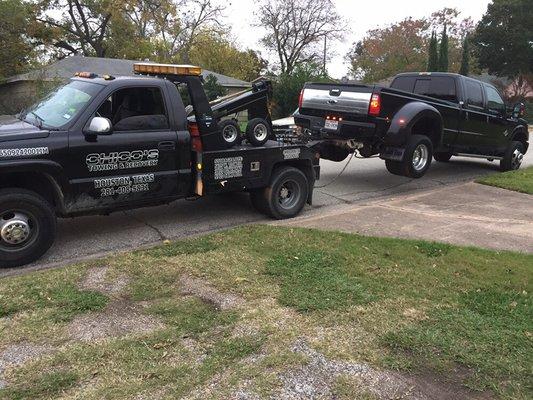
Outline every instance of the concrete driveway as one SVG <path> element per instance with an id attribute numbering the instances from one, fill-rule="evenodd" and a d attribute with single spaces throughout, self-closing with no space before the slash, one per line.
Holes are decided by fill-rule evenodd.
<path id="1" fill-rule="evenodd" d="M 58 224 L 58 236 L 55 245 L 38 263 L 22 268 L 1 270 L 0 276 L 16 274 L 24 271 L 43 268 L 125 250 L 134 249 L 156 243 L 166 239 L 175 239 L 244 224 L 271 221 L 255 212 L 251 206 L 247 194 L 233 194 L 202 198 L 195 201 L 179 200 L 170 205 L 116 213 L 109 216 L 99 216 L 60 220 Z M 377 159 L 353 159 L 343 175 L 327 186 L 342 169 L 345 163 L 322 162 L 322 175 L 315 193 L 314 203 L 312 207 L 306 207 L 304 216 L 311 217 L 329 213 L 333 210 L 361 203 L 367 203 L 372 199 L 383 199 L 401 194 L 413 194 L 433 188 L 448 186 L 470 181 L 479 176 L 498 172 L 498 163 L 464 158 L 453 158 L 450 163 L 434 163 L 426 176 L 418 180 L 414 180 L 391 175 L 386 171 L 383 160 Z M 525 159 L 524 165 L 533 165 L 533 153 L 529 152 Z"/>

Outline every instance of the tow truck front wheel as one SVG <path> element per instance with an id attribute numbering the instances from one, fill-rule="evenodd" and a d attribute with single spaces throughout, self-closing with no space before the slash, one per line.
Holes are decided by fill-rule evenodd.
<path id="1" fill-rule="evenodd" d="M 15 267 L 30 263 L 38 259 L 50 248 L 54 241 L 56 229 L 56 219 L 54 211 L 45 199 L 33 192 L 21 189 L 2 189 L 0 193 L 0 267 Z"/>
<path id="2" fill-rule="evenodd" d="M 299 214 L 303 208 L 307 200 L 309 192 L 309 184 L 306 175 L 298 169 L 293 167 L 285 167 L 274 171 L 270 184 L 268 187 L 252 192 L 251 197 L 252 203 L 257 210 L 262 213 L 276 219 L 284 219 L 291 218 Z"/>
<path id="3" fill-rule="evenodd" d="M 386 166 L 388 171 L 393 174 L 413 178 L 420 178 L 425 175 L 431 164 L 433 153 L 433 148 L 431 140 L 427 137 L 422 135 L 412 135 L 409 138 L 405 148 L 403 160 L 400 161 L 386 160 Z"/>

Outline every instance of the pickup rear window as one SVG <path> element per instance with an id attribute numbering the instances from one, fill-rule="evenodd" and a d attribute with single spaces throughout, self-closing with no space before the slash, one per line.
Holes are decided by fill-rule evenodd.
<path id="1" fill-rule="evenodd" d="M 414 76 L 402 76 L 395 78 L 391 85 L 391 88 L 440 99 L 458 103 L 455 83 L 455 79 L 451 77 L 435 76 L 422 76 L 418 77 Z"/>

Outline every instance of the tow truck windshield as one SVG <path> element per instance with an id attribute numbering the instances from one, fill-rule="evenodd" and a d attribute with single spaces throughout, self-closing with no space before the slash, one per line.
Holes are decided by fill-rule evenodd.
<path id="1" fill-rule="evenodd" d="M 102 89 L 102 85 L 80 81 L 71 81 L 71 82 L 56 89 L 38 103 L 30 107 L 20 115 L 20 119 L 41 128 L 54 129 L 59 129 L 66 125 L 75 118 L 78 114 L 98 93 Z"/>

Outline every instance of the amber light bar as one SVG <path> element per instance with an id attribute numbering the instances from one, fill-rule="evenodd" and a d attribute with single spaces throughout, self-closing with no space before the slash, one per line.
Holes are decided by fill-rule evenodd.
<path id="1" fill-rule="evenodd" d="M 135 63 L 133 68 L 135 73 L 155 74 L 182 75 L 192 75 L 197 76 L 201 75 L 202 71 L 200 67 L 189 65 L 180 65 L 164 64 L 142 63 Z"/>

